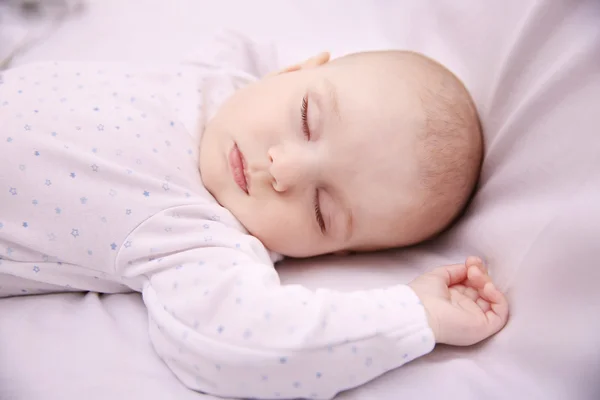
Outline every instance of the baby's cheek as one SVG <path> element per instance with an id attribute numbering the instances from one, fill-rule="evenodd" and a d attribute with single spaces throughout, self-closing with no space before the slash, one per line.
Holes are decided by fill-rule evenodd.
<path id="1" fill-rule="evenodd" d="M 257 212 L 251 212 L 246 223 L 246 227 L 252 235 L 256 236 L 268 249 L 286 255 L 295 256 L 302 255 L 310 246 L 312 239 L 306 225 L 306 221 L 301 217 L 301 213 L 291 207 L 284 207 L 281 205 L 270 204 L 270 206 L 265 207 L 260 214 Z"/>

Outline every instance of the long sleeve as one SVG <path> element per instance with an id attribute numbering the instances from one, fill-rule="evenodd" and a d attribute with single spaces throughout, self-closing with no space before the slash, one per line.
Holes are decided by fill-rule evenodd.
<path id="1" fill-rule="evenodd" d="M 398 285 L 385 289 L 343 293 L 322 289 L 313 292 L 299 285 L 281 285 L 268 253 L 257 239 L 242 233 L 231 215 L 215 204 L 174 207 L 150 218 L 133 232 L 118 257 L 121 274 L 132 281 L 144 277 L 140 283 L 150 322 L 150 336 L 156 351 L 185 385 L 195 390 L 220 396 L 273 399 L 282 398 L 306 398 L 329 399 L 339 392 L 357 386 L 432 350 L 434 341 L 424 310 L 417 297 L 408 286 Z"/>
<path id="2" fill-rule="evenodd" d="M 173 372 L 190 388 L 222 396 L 266 398 L 329 398 L 339 391 L 354 387 L 433 349 L 434 342 L 422 307 L 409 287 L 399 285 L 385 290 L 349 293 L 320 290 L 313 292 L 296 285 L 281 286 L 269 253 L 258 240 L 250 236 L 228 211 L 219 206 L 202 184 L 198 170 L 199 114 L 217 106 L 219 97 L 236 88 L 236 80 L 217 68 L 172 68 L 166 71 L 106 64 L 46 63 L 11 70 L 2 74 L 2 122 L 8 136 L 0 148 L 0 199 L 5 210 L 0 222 L 0 245 L 6 250 L 0 263 L 0 275 L 10 276 L 8 295 L 65 290 L 88 290 L 115 292 L 131 289 L 141 291 L 149 313 L 151 342 Z M 239 72 L 233 78 L 253 78 L 247 73 Z"/>

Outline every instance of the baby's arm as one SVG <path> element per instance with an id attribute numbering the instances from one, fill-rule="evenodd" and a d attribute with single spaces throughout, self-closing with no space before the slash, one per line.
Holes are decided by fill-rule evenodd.
<path id="1" fill-rule="evenodd" d="M 323 289 L 313 292 L 296 285 L 280 286 L 274 267 L 260 263 L 233 249 L 217 247 L 189 251 L 186 256 L 195 261 L 153 275 L 143 292 L 144 302 L 148 308 L 151 324 L 151 337 L 157 351 L 181 380 L 190 388 L 219 396 L 268 399 L 285 398 L 309 398 L 330 399 L 338 392 L 360 385 L 431 351 L 435 343 L 425 312 L 418 298 L 408 286 L 400 285 L 386 289 L 343 293 Z"/>
<path id="2" fill-rule="evenodd" d="M 135 234 L 135 246 L 128 247 L 127 265 L 123 274 L 131 278 L 142 275 L 149 277 L 143 288 L 143 297 L 149 313 L 151 338 L 156 350 L 178 377 L 190 388 L 219 396 L 273 399 L 278 398 L 332 398 L 336 393 L 362 384 L 432 350 L 435 340 L 424 308 L 415 292 L 408 285 L 398 285 L 385 289 L 344 293 L 321 289 L 314 292 L 297 285 L 282 286 L 261 245 L 255 239 L 216 221 L 197 220 L 193 225 L 182 224 L 184 218 L 166 214 L 161 217 L 152 217 Z M 437 294 L 423 288 L 430 287 L 429 281 L 443 287 L 438 280 L 431 278 L 414 289 L 424 294 L 423 302 L 445 312 L 434 300 Z M 167 225 L 180 223 L 182 235 L 161 235 Z M 147 250 L 156 243 L 157 256 L 147 260 Z"/>

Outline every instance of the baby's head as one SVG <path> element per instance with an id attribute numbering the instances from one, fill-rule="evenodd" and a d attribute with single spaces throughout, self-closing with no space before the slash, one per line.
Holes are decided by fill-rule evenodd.
<path id="1" fill-rule="evenodd" d="M 304 257 L 340 251 L 364 251 L 411 245 L 430 238 L 447 227 L 463 210 L 476 184 L 482 157 L 482 141 L 480 125 L 472 99 L 462 84 L 452 73 L 431 59 L 412 52 L 388 51 L 354 54 L 331 61 L 325 53 L 244 87 L 226 101 L 207 125 L 202 139 L 200 169 L 204 184 L 221 205 L 230 210 L 239 221 L 270 250 L 289 256 Z"/>

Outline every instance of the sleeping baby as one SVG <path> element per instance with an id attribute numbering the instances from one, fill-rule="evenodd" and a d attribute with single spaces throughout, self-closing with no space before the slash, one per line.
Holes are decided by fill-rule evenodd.
<path id="1" fill-rule="evenodd" d="M 167 66 L 155 69 L 108 64 L 42 63 L 10 69 L 0 76 L 0 297 L 71 291 L 121 292 L 140 291 L 148 311 L 150 338 L 157 353 L 182 382 L 191 389 L 220 396 L 264 399 L 295 398 L 329 399 L 341 391 L 358 386 L 431 351 L 436 343 L 472 345 L 496 333 L 505 325 L 509 310 L 503 294 L 495 288 L 480 258 L 468 257 L 465 263 L 441 267 L 423 275 L 407 285 L 392 281 L 386 289 L 344 292 L 281 284 L 273 264 L 282 256 L 302 257 L 408 246 L 429 239 L 448 227 L 460 214 L 473 192 L 482 158 L 482 139 L 475 107 L 463 84 L 443 66 L 415 52 L 384 51 L 353 54 L 331 61 L 327 52 L 256 81 L 245 72 L 215 67 L 208 64 Z"/>

